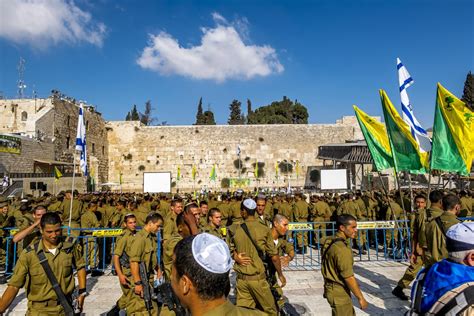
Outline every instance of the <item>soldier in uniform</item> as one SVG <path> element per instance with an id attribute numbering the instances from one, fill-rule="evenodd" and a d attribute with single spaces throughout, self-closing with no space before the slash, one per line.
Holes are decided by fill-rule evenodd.
<path id="1" fill-rule="evenodd" d="M 326 230 L 327 228 L 325 222 L 329 222 L 331 215 L 331 211 L 329 206 L 322 198 L 317 196 L 313 196 L 313 202 L 311 216 L 311 221 L 314 222 L 314 234 L 315 244 L 320 243 L 320 237 L 326 237 Z"/>
<path id="2" fill-rule="evenodd" d="M 309 206 L 307 202 L 302 198 L 304 197 L 302 193 L 298 193 L 295 197 L 295 202 L 293 206 L 293 214 L 295 222 L 302 222 L 304 223 L 308 221 L 309 211 Z M 298 253 L 305 253 L 308 245 L 308 233 L 305 231 L 300 231 L 296 233 L 296 237 L 298 249 Z"/>
<path id="3" fill-rule="evenodd" d="M 75 283 L 73 269 L 76 268 L 79 287 L 79 295 L 78 300 L 79 308 L 82 310 L 83 305 L 86 294 L 86 278 L 85 263 L 81 253 L 75 244 L 73 244 L 62 240 L 61 220 L 58 214 L 54 213 L 46 213 L 41 219 L 40 223 L 42 238 L 33 245 L 28 246 L 22 253 L 15 267 L 14 272 L 0 301 L 0 313 L 4 313 L 16 296 L 20 288 L 26 285 L 26 295 L 28 299 L 28 305 L 27 315 L 66 315 L 62 303 L 57 296 L 45 271 L 40 263 L 39 254 L 43 252 L 52 271 L 56 277 L 60 288 L 68 300 L 67 304 L 71 304 L 71 297 L 75 287 Z"/>
<path id="4" fill-rule="evenodd" d="M 119 311 L 126 308 L 127 301 L 131 299 L 133 295 L 131 287 L 131 275 L 128 255 L 126 251 L 130 246 L 132 240 L 136 233 L 136 218 L 134 214 L 125 215 L 123 232 L 117 239 L 115 246 L 113 257 L 113 262 L 115 270 L 119 279 L 120 286 L 122 290 L 122 295 L 119 299 L 114 307 L 107 315 L 111 316 L 119 314 Z"/>
<path id="5" fill-rule="evenodd" d="M 129 257 L 131 276 L 131 286 L 134 290 L 134 296 L 132 294 L 126 305 L 127 314 L 136 315 L 149 315 L 143 297 L 143 287 L 146 282 L 152 288 L 154 275 L 159 272 L 156 253 L 157 247 L 155 234 L 158 233 L 163 223 L 163 219 L 159 213 L 150 213 L 146 218 L 144 227 L 138 232 L 132 240 L 130 246 L 130 247 L 125 250 Z M 148 277 L 148 279 L 141 279 L 140 272 L 140 263 L 144 263 L 146 269 L 145 273 Z M 150 313 L 153 315 L 158 315 L 158 307 L 155 301 L 153 301 L 153 307 Z"/>
<path id="6" fill-rule="evenodd" d="M 8 214 L 9 210 L 9 205 L 8 201 L 4 198 L 0 197 L 0 228 L 1 228 L 0 232 L 2 237 L 1 236 L 0 243 L 1 243 L 0 248 L 0 266 L 1 266 L 5 267 L 6 261 L 6 251 L 7 241 L 6 237 L 8 237 L 8 231 L 4 230 L 5 227 L 9 227 L 13 226 L 14 222 L 14 218 L 13 217 L 9 218 Z"/>
<path id="7" fill-rule="evenodd" d="M 225 239 L 225 235 L 224 235 L 221 227 L 222 217 L 220 210 L 217 208 L 213 208 L 209 211 L 208 216 L 208 224 L 201 230 L 204 232 L 208 233 L 217 237 L 224 240 Z"/>
<path id="8" fill-rule="evenodd" d="M 201 201 L 199 204 L 200 215 L 199 222 L 199 226 L 201 229 L 207 226 L 208 221 L 208 217 L 209 207 L 207 202 L 205 201 Z"/>
<path id="9" fill-rule="evenodd" d="M 235 261 L 234 270 L 237 275 L 236 294 L 237 306 L 251 308 L 259 307 L 264 312 L 271 315 L 277 315 L 277 308 L 274 301 L 269 284 L 266 279 L 264 262 L 261 257 L 265 255 L 270 257 L 280 279 L 282 288 L 286 284 L 286 280 L 282 272 L 280 258 L 273 240 L 270 229 L 262 225 L 255 217 L 256 208 L 257 206 L 254 200 L 250 199 L 245 199 L 241 204 L 241 215 L 244 220 L 244 223 L 235 227 L 231 232 L 230 245 L 230 251 Z M 248 233 L 245 231 L 246 226 Z"/>
<path id="10" fill-rule="evenodd" d="M 395 221 L 393 220 L 399 221 L 404 219 L 402 215 L 403 215 L 403 210 L 399 204 L 394 200 L 393 196 L 389 196 L 388 206 L 386 214 L 385 220 L 390 221 L 388 220 Z M 386 243 L 387 247 L 395 247 L 398 245 L 399 239 L 398 231 L 399 225 L 396 221 L 395 227 L 391 230 L 386 230 Z"/>
<path id="11" fill-rule="evenodd" d="M 271 218 L 268 218 L 266 212 L 265 214 L 267 200 L 265 196 L 261 195 L 258 195 L 256 199 L 257 208 L 256 212 L 257 212 L 258 219 L 263 225 L 268 227 L 271 228 Z"/>
<path id="12" fill-rule="evenodd" d="M 95 237 L 92 236 L 92 230 L 83 230 L 83 245 L 84 255 L 86 262 L 86 266 L 91 270 L 96 269 L 98 264 L 99 258 L 99 253 L 96 249 L 96 242 Z M 97 207 L 97 200 L 90 200 L 85 208 L 87 209 L 81 216 L 81 224 L 82 228 L 97 228 L 101 226 L 95 214 Z"/>
<path id="13" fill-rule="evenodd" d="M 74 197 L 71 190 L 67 190 L 65 194 L 65 198 L 62 204 L 60 209 L 57 210 L 62 214 L 61 218 L 63 223 L 69 225 L 69 218 L 71 218 L 71 222 L 70 229 L 67 233 L 71 235 L 77 237 L 80 235 L 80 230 L 81 226 L 80 224 L 81 216 L 83 212 L 83 204 L 78 198 L 78 193 L 76 189 L 74 192 Z M 72 209 L 71 206 L 71 199 L 72 201 Z"/>
<path id="14" fill-rule="evenodd" d="M 229 273 L 232 263 L 228 247 L 222 240 L 211 235 L 205 233 L 194 236 L 190 236 L 180 241 L 175 247 L 172 272 L 171 285 L 182 305 L 190 311 L 191 315 L 200 315 L 215 316 L 228 315 L 241 316 L 266 315 L 259 311 L 236 306 L 226 299 L 230 288 Z M 207 253 L 209 256 L 203 256 L 202 253 Z"/>
<path id="15" fill-rule="evenodd" d="M 446 246 L 446 233 L 450 227 L 460 222 L 457 218 L 461 206 L 459 197 L 455 195 L 451 194 L 443 197 L 442 202 L 444 212 L 438 217 L 426 223 L 425 232 L 427 247 L 430 255 L 425 263 L 425 267 L 429 267 L 433 264 L 447 258 L 448 254 Z"/>
<path id="16" fill-rule="evenodd" d="M 469 198 L 467 191 L 463 190 L 460 193 L 461 209 L 460 213 L 460 217 L 470 217 L 472 213 L 472 203 L 471 198 Z"/>
<path id="17" fill-rule="evenodd" d="M 351 297 L 351 292 L 354 294 L 359 302 L 361 309 L 367 308 L 368 304 L 361 291 L 353 273 L 353 257 L 352 252 L 348 245 L 348 239 L 357 237 L 357 222 L 354 216 L 347 214 L 343 214 L 338 216 L 336 223 L 337 228 L 337 232 L 335 236 L 328 237 L 324 242 L 322 249 L 322 261 L 321 270 L 324 280 L 324 296 L 331 307 L 333 316 L 355 315 Z"/>
<path id="18" fill-rule="evenodd" d="M 418 245 L 417 239 L 420 233 L 418 230 L 417 222 L 417 218 L 421 217 L 419 214 L 426 211 L 426 200 L 425 196 L 421 195 L 417 195 L 415 198 L 415 211 L 412 217 L 410 228 L 412 239 L 412 253 L 410 259 L 410 264 L 407 268 L 404 274 L 392 292 L 391 293 L 402 300 L 408 300 L 408 296 L 406 296 L 403 290 L 408 288 L 410 284 L 416 277 L 418 273 L 421 269 L 423 265 L 422 254 L 422 248 Z"/>
<path id="19" fill-rule="evenodd" d="M 171 202 L 170 209 L 170 211 L 167 218 L 166 219 L 165 224 L 163 228 L 163 240 L 165 241 L 168 239 L 177 232 L 176 221 L 177 215 L 179 215 L 183 210 L 183 201 L 180 199 L 176 199 Z"/>
<path id="20" fill-rule="evenodd" d="M 32 243 L 40 239 L 41 235 L 39 228 L 40 221 L 42 216 L 48 212 L 44 206 L 39 205 L 34 208 L 32 217 L 33 215 L 34 222 L 27 226 L 22 226 L 18 227 L 19 231 L 15 234 L 12 240 L 15 243 L 21 243 L 21 249 L 24 249 Z"/>
<path id="21" fill-rule="evenodd" d="M 287 217 L 280 214 L 276 214 L 273 219 L 272 224 L 271 233 L 279 255 L 282 267 L 288 267 L 289 264 L 293 259 L 295 255 L 294 247 L 292 243 L 285 240 L 286 233 L 288 232 L 288 227 L 289 221 Z M 285 301 L 283 297 L 283 292 L 277 281 L 276 276 L 276 272 L 271 265 L 270 269 L 270 273 L 274 276 L 272 284 L 269 285 L 278 292 L 280 298 L 277 303 L 280 310 L 284 305 Z"/>

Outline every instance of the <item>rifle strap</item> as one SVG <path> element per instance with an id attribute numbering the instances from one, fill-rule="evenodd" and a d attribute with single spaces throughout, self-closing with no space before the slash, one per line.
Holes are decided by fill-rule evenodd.
<path id="1" fill-rule="evenodd" d="M 435 220 L 438 226 L 442 232 L 445 238 L 446 238 L 446 232 L 444 228 L 444 226 L 442 222 L 440 217 L 436 217 Z"/>
<path id="2" fill-rule="evenodd" d="M 243 223 L 242 225 L 241 223 L 241 227 L 244 231 L 252 243 L 256 250 L 259 256 L 263 263 L 264 260 L 262 251 L 260 250 L 259 249 L 256 243 L 251 236 L 251 235 L 246 224 L 247 223 Z"/>
<path id="3" fill-rule="evenodd" d="M 70 316 L 74 315 L 73 309 L 61 288 L 50 266 L 43 250 L 38 252 L 38 246 L 40 241 L 34 244 L 34 250 L 37 255 L 41 265 L 52 286 L 53 289 L 60 303 L 63 307 L 66 315 Z"/>

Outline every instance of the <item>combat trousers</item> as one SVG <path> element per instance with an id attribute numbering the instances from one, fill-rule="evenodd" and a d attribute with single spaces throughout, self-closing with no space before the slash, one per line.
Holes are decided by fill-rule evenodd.
<path id="1" fill-rule="evenodd" d="M 120 285 L 122 291 L 122 295 L 117 302 L 117 306 L 121 309 L 126 309 L 127 303 L 132 297 L 133 293 L 133 289 L 130 282 L 127 287 L 126 287 L 121 284 Z M 129 281 L 130 281 L 131 277 L 130 269 L 122 268 L 122 271 Z"/>
<path id="2" fill-rule="evenodd" d="M 404 289 L 408 288 L 411 283 L 416 277 L 419 271 L 422 269 L 423 265 L 423 261 L 421 257 L 422 256 L 418 256 L 416 260 L 415 264 L 410 263 L 410 264 L 407 268 L 403 276 L 399 281 L 397 285 L 403 289 Z"/>
<path id="3" fill-rule="evenodd" d="M 318 217 L 317 216 L 314 220 L 315 223 L 313 225 L 314 234 L 313 236 L 315 246 L 322 238 L 326 237 L 326 223 L 324 223 L 324 218 Z"/>
<path id="4" fill-rule="evenodd" d="M 257 276 L 241 276 L 237 275 L 236 294 L 236 305 L 242 307 L 253 309 L 257 308 L 269 315 L 277 315 L 277 311 L 273 297 L 268 283 L 264 277 L 256 280 Z"/>
<path id="5" fill-rule="evenodd" d="M 308 232 L 306 231 L 298 231 L 296 232 L 297 246 L 299 247 L 308 246 Z M 297 222 L 301 222 L 306 223 L 307 221 L 305 218 L 304 220 L 300 220 Z"/>
<path id="6" fill-rule="evenodd" d="M 355 311 L 353 306 L 351 297 L 349 289 L 345 289 L 344 287 L 339 284 L 325 281 L 324 288 L 324 296 L 327 300 L 332 310 L 332 316 L 355 316 Z"/>
<path id="7" fill-rule="evenodd" d="M 98 267 L 99 255 L 98 251 L 96 251 L 96 241 L 94 237 L 90 236 L 84 236 L 83 241 L 84 259 L 85 257 L 86 263 L 86 267 L 92 268 L 96 268 Z"/>
<path id="8" fill-rule="evenodd" d="M 128 316 L 147 316 L 151 315 L 154 316 L 158 316 L 159 314 L 158 304 L 157 304 L 156 300 L 152 300 L 152 310 L 149 312 L 147 311 L 144 299 L 142 298 L 134 292 L 134 285 L 132 282 L 131 287 L 131 293 L 130 298 L 127 303 L 126 310 Z M 152 282 L 148 281 L 150 282 L 150 289 L 152 289 Z"/>

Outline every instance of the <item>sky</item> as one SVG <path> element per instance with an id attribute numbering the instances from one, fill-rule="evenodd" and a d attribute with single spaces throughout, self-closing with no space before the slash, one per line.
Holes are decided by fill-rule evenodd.
<path id="1" fill-rule="evenodd" d="M 242 0 L 202 1 L 42 0 L 0 0 L 0 90 L 5 98 L 17 98 L 18 64 L 21 57 L 25 60 L 23 79 L 26 85 L 25 96 L 47 97 L 53 89 L 96 106 L 106 120 L 123 120 L 134 103 L 142 111 L 146 101 L 151 100 L 157 122 L 172 125 L 189 125 L 195 122 L 198 101 L 202 96 L 204 109 L 211 108 L 218 124 L 227 124 L 230 104 L 234 98 L 240 101 L 245 114 L 247 98 L 251 100 L 253 109 L 280 100 L 285 96 L 306 106 L 309 113 L 309 123 L 333 123 L 342 116 L 353 115 L 352 104 L 357 105 L 370 115 L 383 116 L 378 90 L 384 88 L 400 112 L 396 58 L 400 58 L 416 82 L 407 91 L 416 116 L 425 129 L 432 126 L 437 82 L 441 83 L 454 94 L 461 98 L 467 72 L 474 70 L 474 0 L 430 1 L 413 0 L 409 1 L 372 0 L 358 1 L 258 1 Z"/>

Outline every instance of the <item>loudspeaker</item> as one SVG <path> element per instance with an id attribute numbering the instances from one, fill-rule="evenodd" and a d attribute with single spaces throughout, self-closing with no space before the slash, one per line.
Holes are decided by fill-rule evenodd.
<path id="1" fill-rule="evenodd" d="M 38 182 L 37 185 L 37 190 L 42 190 L 44 183 L 42 182 Z"/>
<path id="2" fill-rule="evenodd" d="M 30 182 L 30 190 L 36 190 L 37 188 L 37 183 L 35 182 Z"/>
<path id="3" fill-rule="evenodd" d="M 48 184 L 44 183 L 41 189 L 42 191 L 46 192 L 47 190 L 47 185 Z"/>

